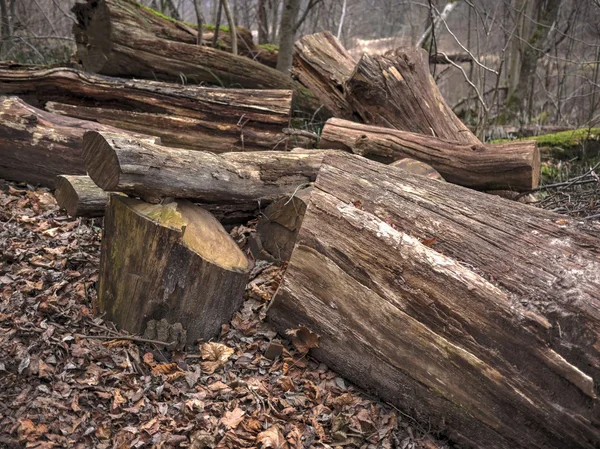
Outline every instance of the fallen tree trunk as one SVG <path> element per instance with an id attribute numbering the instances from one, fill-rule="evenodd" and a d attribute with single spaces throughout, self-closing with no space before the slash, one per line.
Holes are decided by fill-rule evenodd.
<path id="1" fill-rule="evenodd" d="M 185 198 L 214 203 L 225 203 L 256 204 L 260 201 L 264 205 L 285 195 L 291 195 L 298 187 L 311 182 L 315 179 L 325 151 L 263 152 L 229 153 L 218 155 L 212 153 L 164 147 L 117 134 L 92 132 L 84 134 L 83 147 L 86 169 L 96 184 L 107 191 L 119 191 L 140 196 L 152 203 L 166 197 Z"/>
<path id="2" fill-rule="evenodd" d="M 297 90 L 298 86 L 286 75 L 245 57 L 238 56 L 206 46 L 199 46 L 167 39 L 156 34 L 155 25 L 150 26 L 147 21 L 148 13 L 142 6 L 131 0 L 87 0 L 87 3 L 77 3 L 72 10 L 79 21 L 72 27 L 77 45 L 76 59 L 87 71 L 115 76 L 135 77 L 181 83 L 208 83 L 228 87 Z M 152 20 L 169 29 L 173 26 L 168 20 L 154 15 Z M 299 92 L 297 100 L 301 102 L 307 100 L 305 93 Z"/>
<path id="3" fill-rule="evenodd" d="M 427 163 L 440 173 L 446 181 L 479 190 L 507 190 L 526 191 L 539 185 L 540 167 L 540 157 L 537 144 L 532 141 L 523 141 L 492 145 L 468 145 L 439 139 L 425 135 L 407 132 L 386 128 L 361 124 L 334 118 L 327 121 L 321 136 L 321 146 L 352 152 L 359 155 L 387 163 L 408 157 Z"/>
<path id="4" fill-rule="evenodd" d="M 188 345 L 199 339 L 208 340 L 216 336 L 224 323 L 228 322 L 241 305 L 246 284 L 249 276 L 250 264 L 235 242 L 210 213 L 184 200 L 156 205 L 151 205 L 138 200 L 117 195 L 111 195 L 104 222 L 98 292 L 97 309 L 120 327 L 134 333 L 152 332 L 153 323 L 165 319 L 170 326 L 176 326 L 186 334 Z"/>
<path id="5" fill-rule="evenodd" d="M 381 56 L 363 55 L 347 83 L 347 98 L 355 113 L 364 123 L 417 133 L 466 144 L 482 144 L 460 120 L 446 103 L 429 71 L 428 53 L 421 49 L 408 47 L 391 51 Z"/>
<path id="6" fill-rule="evenodd" d="M 291 71 L 293 77 L 303 86 L 308 89 L 321 104 L 335 117 L 352 118 L 352 109 L 345 96 L 345 83 L 351 75 L 356 63 L 350 55 L 336 38 L 328 30 L 318 33 L 304 36 L 296 42 L 294 47 L 293 64 Z"/>
<path id="7" fill-rule="evenodd" d="M 0 178 L 8 180 L 54 187 L 57 176 L 63 174 L 84 175 L 86 172 L 82 155 L 82 137 L 84 132 L 95 130 L 100 131 L 121 132 L 126 136 L 141 136 L 97 123 L 62 116 L 45 112 L 27 104 L 17 97 L 0 97 Z M 151 141 L 153 138 L 146 136 Z"/>
<path id="8" fill-rule="evenodd" d="M 600 377 L 600 251 L 600 231 L 589 232 L 562 216 L 408 173 L 351 155 L 336 154 L 325 159 L 314 187 L 298 239 L 286 273 L 268 314 L 280 333 L 303 326 L 320 335 L 319 347 L 312 351 L 314 357 L 423 422 L 429 422 L 464 447 L 487 449 L 543 448 L 592 449 L 600 439 L 598 388 Z"/>
<path id="9" fill-rule="evenodd" d="M 59 175 L 56 181 L 56 190 L 54 194 L 58 204 L 62 209 L 66 210 L 68 214 L 74 217 L 100 217 L 104 215 L 108 198 L 108 194 L 100 188 L 87 176 Z"/>
<path id="10" fill-rule="evenodd" d="M 73 117 L 96 121 L 120 128 L 143 133 L 150 129 L 167 145 L 217 152 L 234 151 L 256 151 L 272 149 L 286 140 L 281 130 L 289 126 L 292 101 L 292 92 L 288 90 L 269 90 L 225 89 L 175 85 L 161 82 L 138 80 L 128 80 L 95 75 L 71 69 L 58 68 L 45 70 L 0 70 L 0 94 L 18 95 L 35 106 Z"/>

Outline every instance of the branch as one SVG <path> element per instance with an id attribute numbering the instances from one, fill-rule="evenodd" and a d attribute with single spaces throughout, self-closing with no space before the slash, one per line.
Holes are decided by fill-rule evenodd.
<path id="1" fill-rule="evenodd" d="M 302 15 L 299 19 L 294 26 L 293 30 L 295 34 L 305 20 L 307 18 L 308 14 L 312 8 L 322 1 L 323 0 L 310 0 L 309 3 L 306 8 Z"/>

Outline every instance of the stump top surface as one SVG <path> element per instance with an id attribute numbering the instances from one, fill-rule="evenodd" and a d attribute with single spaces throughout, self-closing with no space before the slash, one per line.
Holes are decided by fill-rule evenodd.
<path id="1" fill-rule="evenodd" d="M 163 204 L 150 204 L 136 199 L 113 196 L 113 200 L 123 201 L 131 210 L 140 215 L 163 226 L 182 233 L 181 243 L 196 253 L 205 260 L 227 270 L 236 271 L 245 271 L 249 269 L 249 263 L 243 253 L 215 217 L 207 211 L 196 205 L 186 200 L 177 200 Z"/>

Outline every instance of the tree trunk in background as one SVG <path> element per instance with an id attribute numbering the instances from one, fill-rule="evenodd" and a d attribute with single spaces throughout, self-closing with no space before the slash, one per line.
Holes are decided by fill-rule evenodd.
<path id="1" fill-rule="evenodd" d="M 293 52 L 296 30 L 296 23 L 299 13 L 301 0 L 285 0 L 279 29 L 279 52 L 277 64 L 277 70 L 283 73 L 288 74 L 292 64 L 293 56 Z"/>
<path id="2" fill-rule="evenodd" d="M 270 9 L 271 17 L 271 33 L 270 42 L 274 43 L 278 42 L 279 18 L 279 7 L 282 0 L 269 0 Z"/>
<path id="3" fill-rule="evenodd" d="M 423 34 L 416 43 L 416 47 L 422 47 L 429 51 L 431 44 L 431 39 L 438 30 L 440 26 L 448 17 L 453 10 L 459 5 L 460 1 L 458 0 L 452 0 L 446 4 L 444 8 L 440 14 L 434 18 L 432 23 L 431 23 Z"/>
<path id="4" fill-rule="evenodd" d="M 514 4 L 520 6 L 517 12 L 517 26 L 511 50 L 509 73 L 509 89 L 506 109 L 500 118 L 504 123 L 518 120 L 522 123 L 528 122 L 527 112 L 531 107 L 531 97 L 538 61 L 543 55 L 543 47 L 549 33 L 557 19 L 562 0 L 515 0 Z"/>
<path id="5" fill-rule="evenodd" d="M 202 32 L 204 23 L 204 19 L 203 15 L 202 10 L 201 0 L 193 0 L 195 11 L 197 23 L 198 31 L 197 43 L 198 45 L 202 45 Z"/>
<path id="6" fill-rule="evenodd" d="M 267 11 L 266 4 L 267 0 L 258 0 L 258 9 L 257 13 L 258 27 L 258 41 L 259 45 L 266 44 L 269 42 L 268 24 Z"/>
<path id="7" fill-rule="evenodd" d="M 237 39 L 236 28 L 236 21 L 232 13 L 228 0 L 221 0 L 225 14 L 227 18 L 230 29 L 231 36 L 232 42 L 232 53 L 237 56 L 238 53 Z"/>
<path id="8" fill-rule="evenodd" d="M 600 266 L 598 232 L 564 216 L 415 175 L 362 158 L 338 153 L 325 158 L 312 192 L 296 245 L 285 275 L 267 314 L 280 334 L 304 326 L 319 335 L 319 344 L 310 354 L 346 378 L 390 402 L 419 421 L 446 434 L 462 447 L 476 449 L 594 449 L 600 439 L 598 386 L 600 381 Z"/>
<path id="9" fill-rule="evenodd" d="M 9 10 L 7 4 L 7 0 L 0 0 L 0 39 L 1 37 L 0 46 L 0 58 L 3 55 L 5 47 L 10 45 L 10 40 L 12 32 L 11 29 L 11 21 L 12 17 L 10 17 Z"/>

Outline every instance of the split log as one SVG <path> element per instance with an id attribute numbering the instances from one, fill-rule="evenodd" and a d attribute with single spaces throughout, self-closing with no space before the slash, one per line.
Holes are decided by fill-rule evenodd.
<path id="1" fill-rule="evenodd" d="M 82 155 L 82 137 L 84 132 L 94 130 L 100 131 L 121 132 L 125 135 L 142 137 L 138 134 L 130 134 L 112 127 L 96 123 L 53 114 L 40 110 L 25 103 L 17 97 L 0 97 L 0 177 L 7 180 L 37 184 L 53 188 L 55 185 L 56 177 L 63 174 L 84 175 L 86 172 Z"/>
<path id="2" fill-rule="evenodd" d="M 186 198 L 204 202 L 238 204 L 266 204 L 285 195 L 291 195 L 298 187 L 315 180 L 325 151 L 263 152 L 228 153 L 217 155 L 212 153 L 165 147 L 118 134 L 89 132 L 85 134 L 83 145 L 86 169 L 96 184 L 107 191 L 118 191 L 139 196 L 151 202 L 167 197 Z"/>
<path id="3" fill-rule="evenodd" d="M 262 90 L 210 88 L 195 86 L 184 86 L 152 81 L 121 79 L 95 75 L 71 69 L 58 69 L 20 70 L 0 69 L 0 94 L 18 95 L 34 106 L 73 117 L 96 121 L 120 128 L 143 133 L 150 129 L 167 145 L 217 152 L 271 150 L 287 139 L 281 130 L 289 126 L 292 101 L 292 92 L 288 90 Z"/>
<path id="4" fill-rule="evenodd" d="M 260 215 L 256 228 L 256 232 L 250 235 L 250 247 L 255 258 L 267 260 L 276 263 L 286 262 L 290 259 L 302 222 L 306 209 L 308 199 L 312 191 L 311 187 L 298 190 L 291 196 L 286 196 L 270 204 Z"/>
<path id="5" fill-rule="evenodd" d="M 87 71 L 115 76 L 135 77 L 181 83 L 207 83 L 230 87 L 295 90 L 298 86 L 285 74 L 245 57 L 235 55 L 209 47 L 180 42 L 160 35 L 156 28 L 173 31 L 173 23 L 166 19 L 158 16 L 133 0 L 88 0 L 84 3 L 77 3 L 72 10 L 77 18 L 77 23 L 73 27 L 73 32 L 77 45 L 76 59 Z M 300 95 L 298 100 L 302 100 L 304 96 Z"/>
<path id="6" fill-rule="evenodd" d="M 59 175 L 56 181 L 56 190 L 54 194 L 58 204 L 62 209 L 66 210 L 69 215 L 75 217 L 100 217 L 104 215 L 108 198 L 108 194 L 100 188 L 87 176 L 81 176 Z"/>
<path id="7" fill-rule="evenodd" d="M 548 448 L 569 449 L 597 447 L 600 436 L 598 388 L 600 376 L 600 230 L 590 231 L 562 216 L 467 189 L 413 175 L 352 155 L 338 154 L 325 158 L 311 195 L 298 240 L 282 283 L 268 314 L 280 333 L 303 326 L 320 335 L 319 346 L 312 355 L 350 380 L 385 399 L 423 422 L 429 422 L 464 447 L 483 449 Z"/>
<path id="8" fill-rule="evenodd" d="M 135 199 L 111 194 L 104 222 L 96 308 L 119 327 L 138 334 L 145 333 L 148 324 L 165 319 L 171 325 L 178 323 L 185 332 L 189 345 L 199 338 L 207 340 L 216 336 L 222 325 L 230 320 L 241 304 L 250 269 L 249 263 L 237 245 L 214 217 L 206 211 L 185 200 L 156 205 L 151 205 Z"/>
<path id="9" fill-rule="evenodd" d="M 455 141 L 465 144 L 482 144 L 460 120 L 446 103 L 429 71 L 428 54 L 422 49 L 408 47 L 394 50 L 380 56 L 363 55 L 347 83 L 347 98 L 357 116 L 365 123 L 433 136 L 446 140 Z"/>
<path id="10" fill-rule="evenodd" d="M 335 117 L 352 118 L 352 109 L 345 96 L 345 82 L 351 75 L 356 63 L 339 41 L 328 30 L 318 33 L 304 36 L 295 43 L 293 59 L 293 65 L 291 71 L 293 77 L 303 86 L 308 89 L 321 104 Z"/>
<path id="11" fill-rule="evenodd" d="M 541 161 L 537 145 L 532 141 L 522 141 L 491 145 L 477 144 L 473 145 L 461 144 L 457 142 L 443 140 L 425 135 L 357 123 L 334 118 L 327 121 L 321 136 L 321 146 L 334 149 L 340 149 L 383 162 L 388 163 L 407 157 L 427 163 L 440 173 L 444 179 L 449 182 L 479 190 L 508 190 L 525 191 L 536 187 L 539 183 Z"/>

